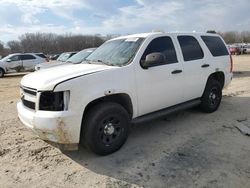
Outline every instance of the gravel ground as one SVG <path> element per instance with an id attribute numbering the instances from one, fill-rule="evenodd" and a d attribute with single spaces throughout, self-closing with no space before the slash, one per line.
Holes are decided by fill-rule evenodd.
<path id="1" fill-rule="evenodd" d="M 10 75 L 0 80 L 0 187 L 73 187 L 240 187 L 250 187 L 250 136 L 243 135 L 235 126 L 241 124 L 250 126 L 250 56 L 234 56 L 234 63 L 235 76 L 230 86 L 224 90 L 224 98 L 218 111 L 211 114 L 205 114 L 193 109 L 177 113 L 159 120 L 133 126 L 128 140 L 122 149 L 111 155 L 103 157 L 97 156 L 87 151 L 83 148 L 76 152 L 63 153 L 59 150 L 49 145 L 35 136 L 32 132 L 24 127 L 17 118 L 16 104 L 19 99 L 19 84 L 23 74 Z"/>

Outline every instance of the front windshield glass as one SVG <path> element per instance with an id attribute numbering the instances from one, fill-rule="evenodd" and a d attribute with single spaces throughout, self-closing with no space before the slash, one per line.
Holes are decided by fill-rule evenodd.
<path id="1" fill-rule="evenodd" d="M 13 55 L 9 55 L 1 59 L 1 61 L 6 61 Z"/>
<path id="2" fill-rule="evenodd" d="M 69 58 L 70 54 L 71 53 L 64 53 L 60 55 L 57 60 L 60 61 L 64 62 Z"/>
<path id="3" fill-rule="evenodd" d="M 102 63 L 107 65 L 116 66 L 123 66 L 127 64 L 132 60 L 140 46 L 143 40 L 143 38 L 128 38 L 126 39 L 122 39 L 112 40 L 105 43 L 98 48 L 89 56 L 85 59 L 90 63 Z"/>
<path id="4" fill-rule="evenodd" d="M 76 64 L 80 63 L 88 57 L 93 51 L 94 50 L 90 49 L 88 50 L 84 50 L 79 52 L 68 59 L 67 62 L 74 63 L 72 64 Z"/>

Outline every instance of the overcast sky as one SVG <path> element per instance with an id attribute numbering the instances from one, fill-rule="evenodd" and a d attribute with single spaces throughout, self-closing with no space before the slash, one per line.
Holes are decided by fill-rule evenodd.
<path id="1" fill-rule="evenodd" d="M 0 40 L 6 42 L 9 40 L 17 39 L 19 35 L 28 32 L 51 32 L 61 34 L 61 33 L 94 34 L 129 34 L 141 32 L 150 32 L 154 29 L 168 31 L 203 31 L 210 30 L 223 31 L 234 30 L 239 31 L 246 30 L 250 30 L 250 0 L 177 0 L 173 1 L 169 0 L 80 0 L 0 0 Z"/>

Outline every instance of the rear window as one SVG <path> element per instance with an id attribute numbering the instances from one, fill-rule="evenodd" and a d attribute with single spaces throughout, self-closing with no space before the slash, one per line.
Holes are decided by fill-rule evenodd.
<path id="1" fill-rule="evenodd" d="M 38 56 L 42 58 L 46 58 L 47 57 L 43 54 L 35 54 Z"/>
<path id="2" fill-rule="evenodd" d="M 202 39 L 208 48 L 212 55 L 216 57 L 218 56 L 222 56 L 229 55 L 229 54 L 226 47 L 223 42 L 221 38 L 216 36 L 201 36 Z"/>
<path id="3" fill-rule="evenodd" d="M 184 60 L 185 61 L 189 61 L 201 59 L 204 57 L 204 54 L 200 45 L 196 38 L 195 38 L 192 36 L 178 36 L 178 40 L 180 44 Z"/>

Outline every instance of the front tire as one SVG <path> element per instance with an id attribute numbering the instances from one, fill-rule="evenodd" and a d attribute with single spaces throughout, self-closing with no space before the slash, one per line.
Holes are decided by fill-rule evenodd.
<path id="1" fill-rule="evenodd" d="M 201 99 L 201 104 L 200 106 L 202 111 L 207 113 L 211 113 L 217 110 L 221 102 L 222 96 L 222 87 L 220 83 L 216 80 L 212 79 L 209 79 L 207 84 L 205 90 Z"/>
<path id="2" fill-rule="evenodd" d="M 4 73 L 5 73 L 3 69 L 0 68 L 0 78 L 3 78 L 4 77 Z"/>
<path id="3" fill-rule="evenodd" d="M 128 136 L 129 129 L 130 123 L 130 118 L 128 112 L 120 105 L 116 103 L 110 102 L 104 102 L 94 106 L 86 115 L 86 118 L 84 122 L 84 126 L 82 135 L 84 139 L 83 138 L 84 143 L 90 150 L 99 155 L 107 155 L 112 153 L 120 149 L 125 142 Z"/>

